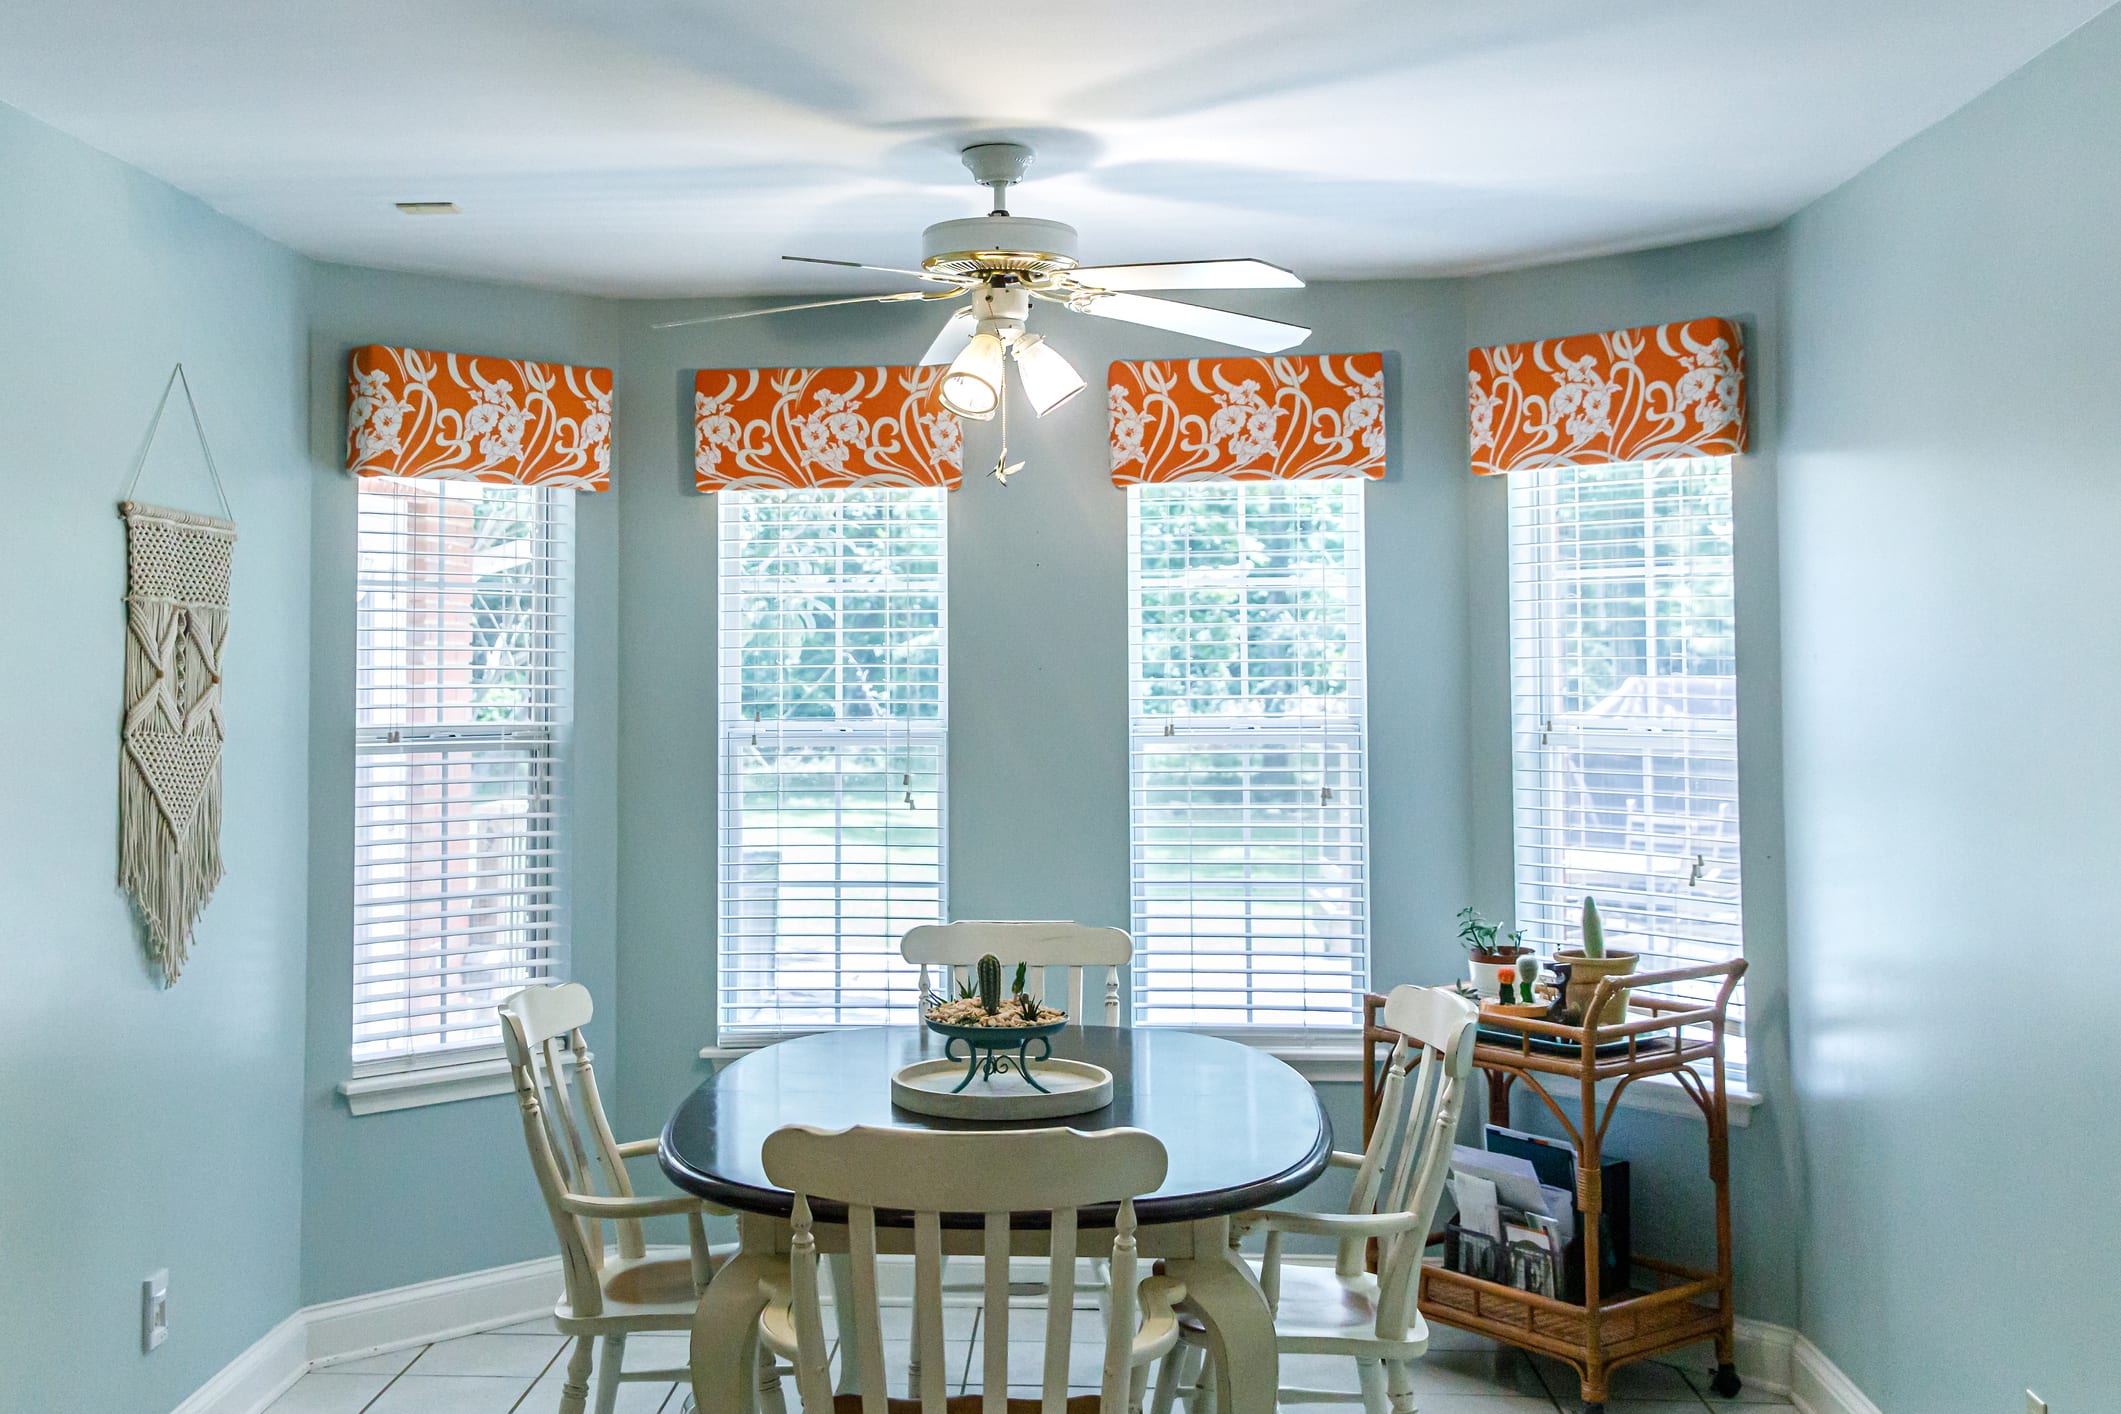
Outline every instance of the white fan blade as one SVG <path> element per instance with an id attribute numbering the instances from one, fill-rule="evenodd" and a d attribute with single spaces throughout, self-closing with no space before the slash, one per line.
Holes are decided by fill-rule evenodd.
<path id="1" fill-rule="evenodd" d="M 946 323 L 918 362 L 920 367 L 949 363 L 963 348 L 975 329 L 977 318 L 969 307 L 954 313 Z"/>
<path id="2" fill-rule="evenodd" d="M 1278 352 L 1294 346 L 1310 336 L 1310 328 L 1174 301 L 1123 293 L 1088 294 L 1068 306 L 1078 312 L 1167 330 L 1266 353 Z"/>
<path id="3" fill-rule="evenodd" d="M 1089 287 L 1113 291 L 1302 288 L 1305 282 L 1291 271 L 1254 258 L 1205 260 L 1088 267 L 1080 267 L 1066 273 L 1065 280 Z"/>
<path id="4" fill-rule="evenodd" d="M 852 297 L 805 302 L 681 320 L 658 322 L 651 325 L 652 330 L 665 330 L 716 322 L 827 307 L 875 302 L 899 302 L 934 298 L 933 292 L 918 291 L 881 295 Z"/>
<path id="5" fill-rule="evenodd" d="M 850 261 L 822 258 L 785 255 L 781 257 L 784 261 L 816 264 L 904 275 L 925 280 L 963 286 L 968 282 L 959 277 L 934 273 L 929 271 L 877 266 Z"/>

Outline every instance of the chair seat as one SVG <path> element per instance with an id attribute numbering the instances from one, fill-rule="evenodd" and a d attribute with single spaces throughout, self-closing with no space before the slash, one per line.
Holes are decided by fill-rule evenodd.
<path id="1" fill-rule="evenodd" d="M 974 1393 L 949 1396 L 946 1401 L 946 1414 L 982 1414 L 983 1395 Z M 1100 1395 L 1084 1393 L 1068 1396 L 1064 1406 L 1066 1414 L 1099 1414 Z M 1006 1401 L 1007 1414 L 1039 1414 L 1043 1407 L 1039 1397 L 1009 1397 Z M 833 1405 L 834 1414 L 863 1414 L 862 1396 L 855 1394 L 835 1394 Z M 887 1414 L 922 1414 L 921 1402 L 915 1399 L 893 1397 L 886 1401 Z"/>
<path id="2" fill-rule="evenodd" d="M 605 1310 L 598 1316 L 577 1317 L 564 1297 L 555 1305 L 555 1319 L 563 1333 L 574 1334 L 569 1323 L 579 1323 L 586 1333 L 606 1334 L 613 1322 L 623 1322 L 633 1330 L 690 1330 L 697 1307 L 698 1292 L 694 1285 L 690 1252 L 681 1248 L 650 1248 L 642 1258 L 608 1260 L 600 1275 Z M 586 1331 L 594 1323 L 596 1331 Z"/>
<path id="3" fill-rule="evenodd" d="M 1376 1335 L 1378 1289 L 1376 1276 L 1366 1273 L 1354 1278 L 1342 1278 L 1331 1268 L 1285 1263 L 1280 1268 L 1280 1291 L 1273 1322 L 1278 1346 L 1285 1352 L 1297 1350 L 1328 1353 L 1354 1345 L 1393 1353 L 1393 1358 L 1414 1358 L 1424 1353 L 1429 1338 L 1425 1323 L 1417 1311 L 1402 1341 L 1380 1341 Z M 1181 1327 L 1190 1338 L 1205 1335 L 1200 1319 L 1189 1308 L 1180 1312 Z M 1260 1264 L 1256 1259 L 1248 1259 L 1256 1274 Z"/>

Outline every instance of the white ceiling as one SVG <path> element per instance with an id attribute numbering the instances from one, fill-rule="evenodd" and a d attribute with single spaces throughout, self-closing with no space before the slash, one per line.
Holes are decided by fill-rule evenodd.
<path id="1" fill-rule="evenodd" d="M 0 12 L 0 99 L 170 181 L 260 231 L 323 259 L 619 295 L 654 296 L 855 288 L 860 279 L 776 261 L 782 252 L 908 264 L 925 223 L 985 210 L 953 154 L 970 138 L 1028 137 L 1041 155 L 1012 209 L 1078 225 L 1086 262 L 1257 255 L 1316 279 L 1451 274 L 1666 243 L 1770 225 L 2000 80 L 2111 0 L 1486 0 L 1086 0 L 968 7 L 903 0 L 189 0 L 11 0 Z M 404 217 L 394 200 L 454 199 L 458 217 Z"/>

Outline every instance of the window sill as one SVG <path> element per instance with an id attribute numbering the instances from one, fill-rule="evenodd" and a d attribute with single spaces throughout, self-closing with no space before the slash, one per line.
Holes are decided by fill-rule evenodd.
<path id="1" fill-rule="evenodd" d="M 1342 1045 L 1305 1047 L 1271 1043 L 1261 1046 L 1315 1083 L 1361 1083 L 1363 1062 L 1359 1050 Z M 1669 1075 L 1651 1075 L 1632 1082 L 1621 1096 L 1620 1108 L 1703 1120 L 1703 1115 L 1689 1093 Z M 1763 1103 L 1764 1096 L 1744 1088 L 1741 1082 L 1727 1079 L 1726 1100 L 1731 1128 L 1749 1127 L 1752 1109 Z M 1576 1091 L 1556 1086 L 1551 1092 L 1558 1103 L 1570 1103 Z M 1613 1081 L 1600 1084 L 1598 1092 L 1601 1102 L 1612 1093 Z"/>
<path id="2" fill-rule="evenodd" d="M 1256 1046 L 1288 1064 L 1314 1083 L 1360 1083 L 1362 1058 L 1353 1045 L 1338 1038 L 1317 1041 L 1249 1039 L 1239 1035 L 1224 1035 L 1220 1038 Z M 717 1064 L 729 1063 L 764 1047 L 814 1032 L 800 1031 L 745 1035 L 699 1049 L 699 1058 Z"/>
<path id="3" fill-rule="evenodd" d="M 352 1115 L 358 1116 L 454 1102 L 511 1093 L 514 1088 L 508 1061 L 503 1056 L 488 1056 L 451 1064 L 435 1065 L 354 1076 L 336 1087 Z M 574 1058 L 570 1052 L 563 1057 L 564 1065 L 573 1066 Z"/>
<path id="4" fill-rule="evenodd" d="M 752 1033 L 734 1037 L 700 1048 L 698 1055 L 700 1059 L 719 1065 L 731 1062 L 760 1049 L 817 1032 L 813 1031 L 790 1031 L 777 1033 Z"/>
<path id="5" fill-rule="evenodd" d="M 1240 1034 L 1208 1032 L 1264 1051 L 1288 1064 L 1312 1084 L 1361 1084 L 1364 1060 L 1358 1043 L 1338 1036 L 1309 1041 L 1281 1037 L 1249 1039 Z M 1702 1120 L 1701 1112 L 1688 1093 L 1670 1076 L 1650 1076 L 1633 1082 L 1621 1097 L 1620 1108 Z M 699 1049 L 700 1058 L 719 1065 L 733 1061 L 756 1050 L 809 1032 L 749 1035 Z M 1726 1088 L 1730 1127 L 1749 1127 L 1751 1111 L 1763 1102 L 1763 1097 L 1734 1081 Z M 1600 1098 L 1611 1094 L 1611 1082 L 1600 1086 Z M 1571 1096 L 1556 1091 L 1556 1101 L 1567 1101 Z"/>

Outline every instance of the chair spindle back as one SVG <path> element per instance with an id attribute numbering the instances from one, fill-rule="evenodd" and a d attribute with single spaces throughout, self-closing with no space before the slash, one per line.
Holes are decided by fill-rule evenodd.
<path id="1" fill-rule="evenodd" d="M 948 1399 L 941 1296 L 947 1214 L 978 1215 L 983 1277 L 982 1414 L 1006 1412 L 1011 1309 L 1008 1303 L 1013 1214 L 1042 1214 L 1051 1237 L 1040 1414 L 1064 1414 L 1081 1209 L 1116 1202 L 1100 1414 L 1126 1414 L 1130 1352 L 1136 1329 L 1138 1276 L 1133 1199 L 1162 1185 L 1168 1163 L 1165 1149 L 1153 1135 L 1131 1128 L 1090 1134 L 1064 1129 L 999 1132 L 941 1132 L 858 1127 L 834 1133 L 793 1125 L 769 1135 L 762 1154 L 768 1179 L 795 1194 L 791 1278 L 797 1349 L 796 1376 L 804 1414 L 832 1414 L 833 1398 L 818 1285 L 815 1200 L 845 1207 L 853 1290 L 835 1296 L 854 1310 L 855 1348 L 841 1354 L 860 1371 L 863 1414 L 888 1414 L 877 1271 L 879 1213 L 911 1215 L 914 1258 L 914 1339 L 919 1360 L 921 1414 L 945 1414 Z"/>
<path id="2" fill-rule="evenodd" d="M 594 1013 L 589 991 L 579 984 L 528 987 L 505 998 L 498 1010 L 532 1164 L 559 1241 L 568 1303 L 576 1316 L 595 1316 L 603 1311 L 600 1275 L 606 1257 L 603 1224 L 599 1219 L 575 1216 L 561 1207 L 564 1197 L 633 1197 L 633 1192 L 602 1106 L 583 1029 Z M 645 1237 L 639 1220 L 615 1220 L 617 1248 L 624 1259 L 638 1259 L 645 1253 Z M 591 1155 L 602 1174 L 601 1186 L 591 1166 Z"/>
<path id="3" fill-rule="evenodd" d="M 1389 993 L 1384 1009 L 1384 1025 L 1399 1034 L 1385 1072 L 1375 1126 L 1354 1179 L 1348 1211 L 1358 1214 L 1411 1213 L 1420 1221 L 1386 1241 L 1379 1262 L 1378 1336 L 1387 1339 L 1402 1339 L 1412 1320 L 1421 1259 L 1449 1167 L 1459 1116 L 1472 1067 L 1478 1012 L 1475 1004 L 1445 989 L 1402 986 Z M 1340 1242 L 1335 1263 L 1340 1276 L 1352 1278 L 1364 1272 L 1365 1240 L 1353 1237 Z"/>
<path id="4" fill-rule="evenodd" d="M 992 953 L 1009 969 L 1021 961 L 1033 968 L 1037 991 L 1045 992 L 1043 972 L 1050 967 L 1065 967 L 1065 1008 L 1071 1021 L 1081 1025 L 1089 1022 L 1084 1007 L 1086 968 L 1101 967 L 1105 971 L 1102 1001 L 1103 1025 L 1121 1025 L 1119 973 L 1131 962 L 1133 947 L 1130 935 L 1123 929 L 1057 921 L 966 920 L 948 924 L 916 926 L 902 937 L 901 957 L 922 967 L 921 989 L 954 994 L 958 986 L 972 981 L 973 968 L 981 956 Z"/>

